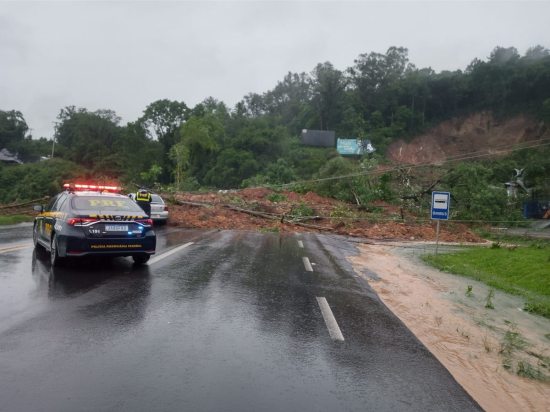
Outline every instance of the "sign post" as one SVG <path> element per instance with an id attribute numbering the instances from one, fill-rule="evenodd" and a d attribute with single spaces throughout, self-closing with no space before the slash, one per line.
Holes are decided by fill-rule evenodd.
<path id="1" fill-rule="evenodd" d="M 440 220 L 449 220 L 450 200 L 450 192 L 438 192 L 434 191 L 432 194 L 431 217 L 432 220 L 437 220 L 436 237 L 436 249 L 435 253 L 437 256 L 438 250 L 439 237 L 440 225 Z"/>

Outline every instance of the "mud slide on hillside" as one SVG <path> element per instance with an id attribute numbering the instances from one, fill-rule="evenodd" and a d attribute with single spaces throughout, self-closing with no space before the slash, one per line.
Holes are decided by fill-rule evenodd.
<path id="1" fill-rule="evenodd" d="M 480 112 L 464 118 L 455 118 L 441 123 L 424 134 L 417 137 L 408 143 L 403 140 L 398 140 L 391 144 L 387 152 L 388 158 L 394 162 L 412 164 L 430 163 L 437 164 L 442 162 L 446 159 L 475 153 L 482 154 L 497 153 L 504 148 L 508 148 L 517 144 L 534 140 L 541 138 L 542 131 L 536 122 L 527 116 L 521 115 L 503 120 L 498 120 L 489 112 Z"/>

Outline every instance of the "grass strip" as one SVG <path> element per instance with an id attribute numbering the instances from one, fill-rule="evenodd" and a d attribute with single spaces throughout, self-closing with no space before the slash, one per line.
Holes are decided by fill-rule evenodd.
<path id="1" fill-rule="evenodd" d="M 0 225 L 10 225 L 25 222 L 29 222 L 33 221 L 34 218 L 32 216 L 20 215 L 0 215 Z"/>
<path id="2" fill-rule="evenodd" d="M 550 247 L 547 242 L 536 242 L 529 246 L 521 246 L 509 248 L 496 245 L 491 248 L 473 248 L 454 253 L 423 256 L 423 260 L 433 266 L 443 271 L 468 277 L 482 282 L 490 286 L 512 294 L 521 296 L 526 299 L 525 310 L 550 318 Z"/>

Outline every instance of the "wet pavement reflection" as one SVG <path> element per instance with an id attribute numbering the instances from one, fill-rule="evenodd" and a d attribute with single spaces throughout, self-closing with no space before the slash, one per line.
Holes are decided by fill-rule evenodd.
<path id="1" fill-rule="evenodd" d="M 33 224 L 28 222 L 18 224 L 0 227 L 0 246 L 12 243 L 18 243 L 24 239 L 30 240 L 32 236 L 32 230 Z"/>
<path id="2" fill-rule="evenodd" d="M 353 248 L 333 238 L 314 235 L 300 235 L 307 249 L 299 249 L 296 235 L 222 231 L 197 232 L 166 227 L 159 231 L 160 252 L 190 241 L 190 247 L 146 267 L 135 267 L 129 259 L 71 261 L 63 268 L 52 270 L 46 257 L 30 248 L 0 255 L 0 263 L 8 273 L 1 280 L 11 291 L 0 296 L 0 336 L 0 410 L 87 411 L 120 410 L 241 410 L 480 410 L 438 362 L 379 300 L 367 284 L 355 278 L 344 263 L 343 254 L 353 252 Z M 331 341 L 315 298 L 325 295 L 346 339 L 343 343 Z M 301 259 L 304 254 L 309 255 L 316 271 L 306 273 Z"/>

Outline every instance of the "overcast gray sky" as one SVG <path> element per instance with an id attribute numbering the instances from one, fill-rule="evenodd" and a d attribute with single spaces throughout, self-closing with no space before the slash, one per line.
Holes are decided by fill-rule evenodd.
<path id="1" fill-rule="evenodd" d="M 340 2 L 250 2 L 50 2 L 7 2 L 0 0 L 0 110 L 21 110 L 35 137 L 51 137 L 56 117 L 62 107 L 73 105 L 91 110 L 112 109 L 126 122 L 136 120 L 148 104 L 162 98 L 184 101 L 190 107 L 211 96 L 223 101 L 231 107 L 249 92 L 263 92 L 272 88 L 288 72 L 310 72 L 318 62 L 330 61 L 341 71 L 350 66 L 359 54 L 374 51 L 384 53 L 391 45 L 407 47 L 411 61 L 419 67 L 432 67 L 435 71 L 464 69 L 475 56 L 484 60 L 495 46 L 514 46 L 523 54 L 528 47 L 540 44 L 550 49 L 550 2 L 447 2 Z"/>

